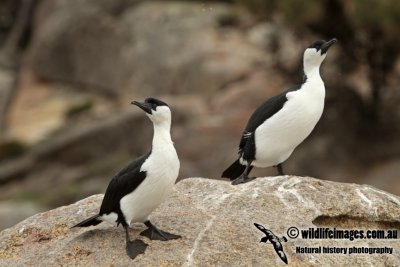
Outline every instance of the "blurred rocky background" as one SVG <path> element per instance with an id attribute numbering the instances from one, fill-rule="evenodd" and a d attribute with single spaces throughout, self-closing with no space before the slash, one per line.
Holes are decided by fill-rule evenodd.
<path id="1" fill-rule="evenodd" d="M 70 203 L 90 195 L 103 192 L 113 174 L 126 163 L 149 149 L 152 135 L 151 124 L 142 112 L 129 104 L 133 99 L 141 100 L 150 95 L 169 102 L 173 112 L 173 136 L 181 161 L 180 179 L 188 177 L 208 177 L 220 180 L 220 174 L 236 157 L 239 140 L 247 119 L 254 109 L 269 97 L 302 81 L 301 60 L 304 49 L 315 40 L 336 37 L 339 41 L 329 52 L 321 71 L 326 87 L 326 109 L 315 130 L 284 165 L 287 174 L 315 176 L 322 179 L 346 182 L 366 183 L 399 195 L 400 183 L 400 2 L 395 0 L 380 1 L 344 0 L 303 1 L 281 0 L 168 1 L 108 0 L 1 0 L 0 5 L 0 230 L 34 213 Z M 254 170 L 255 175 L 276 175 L 274 168 Z"/>

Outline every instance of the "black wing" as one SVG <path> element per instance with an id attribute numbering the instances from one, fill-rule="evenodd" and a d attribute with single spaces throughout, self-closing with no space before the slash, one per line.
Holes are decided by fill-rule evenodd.
<path id="1" fill-rule="evenodd" d="M 278 255 L 282 261 L 286 263 L 287 265 L 288 263 L 288 261 L 285 252 L 284 254 L 283 248 L 280 242 L 278 241 L 276 242 L 272 242 L 275 250 Z"/>
<path id="2" fill-rule="evenodd" d="M 290 88 L 290 89 L 275 96 L 269 99 L 260 106 L 254 112 L 251 116 L 247 124 L 239 145 L 239 154 L 242 154 L 247 144 L 253 144 L 253 142 L 248 142 L 248 139 L 253 138 L 254 133 L 258 126 L 278 112 L 283 107 L 287 100 L 286 94 L 291 91 L 295 91 L 301 88 L 301 85 L 299 85 Z M 252 151 L 254 149 L 248 148 Z M 255 148 L 254 151 L 255 154 Z"/>
<path id="3" fill-rule="evenodd" d="M 272 231 L 259 224 L 255 223 L 254 224 L 255 226 L 267 236 L 271 237 L 275 237 L 275 236 L 272 232 Z"/>
<path id="4" fill-rule="evenodd" d="M 264 242 L 270 241 L 273 245 L 276 252 L 282 261 L 288 264 L 288 261 L 286 256 L 283 250 L 282 244 L 280 243 L 279 239 L 271 230 L 267 229 L 263 226 L 259 224 L 255 223 L 254 224 L 255 226 L 266 235 L 267 240 Z"/>
<path id="5" fill-rule="evenodd" d="M 122 169 L 113 177 L 107 188 L 100 210 L 100 215 L 107 214 L 114 212 L 120 214 L 120 208 L 119 203 L 122 198 L 136 189 L 142 182 L 146 176 L 146 172 L 140 171 L 141 166 L 149 156 L 151 152 L 138 158 Z"/>

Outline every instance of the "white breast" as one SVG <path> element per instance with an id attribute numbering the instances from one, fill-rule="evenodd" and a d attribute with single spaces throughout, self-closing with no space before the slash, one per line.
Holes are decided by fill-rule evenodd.
<path id="1" fill-rule="evenodd" d="M 286 160 L 292 153 L 295 148 L 311 133 L 321 116 L 323 111 L 324 105 L 325 89 L 322 81 L 317 83 L 306 83 L 302 89 L 287 94 L 288 101 L 284 105 L 282 109 L 257 128 L 255 132 L 256 152 L 256 160 L 252 162 L 254 166 L 261 167 L 267 167 L 276 165 Z"/>
<path id="2" fill-rule="evenodd" d="M 146 179 L 135 189 L 133 193 L 129 194 L 122 198 L 120 202 L 122 211 L 125 217 L 128 222 L 144 222 L 152 211 L 160 205 L 168 195 L 172 189 L 178 176 L 180 164 L 175 148 L 171 145 L 165 146 L 161 149 L 153 150 L 151 154 L 141 167 L 141 171 L 146 171 Z"/>

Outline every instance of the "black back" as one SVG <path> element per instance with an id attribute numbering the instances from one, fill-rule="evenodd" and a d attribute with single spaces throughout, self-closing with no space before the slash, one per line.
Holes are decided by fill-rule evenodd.
<path id="1" fill-rule="evenodd" d="M 123 215 L 120 208 L 120 200 L 126 195 L 134 191 L 143 181 L 146 177 L 146 172 L 140 171 L 140 169 L 143 164 L 149 156 L 151 152 L 150 152 L 138 158 L 122 169 L 113 177 L 107 188 L 100 210 L 99 215 L 108 214 L 114 212 L 118 214 L 118 223 L 125 223 L 122 220 Z"/>
<path id="2" fill-rule="evenodd" d="M 291 91 L 295 91 L 301 88 L 301 84 L 296 86 L 292 87 L 288 90 L 270 98 L 254 111 L 249 120 L 247 124 L 239 145 L 239 153 L 242 158 L 248 161 L 251 161 L 255 159 L 255 154 L 256 150 L 255 143 L 255 130 L 264 122 L 275 114 L 282 109 L 287 100 L 286 94 Z"/>

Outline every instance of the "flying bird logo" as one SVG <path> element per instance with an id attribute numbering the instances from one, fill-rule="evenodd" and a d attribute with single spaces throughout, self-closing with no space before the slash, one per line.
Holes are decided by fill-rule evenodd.
<path id="1" fill-rule="evenodd" d="M 276 252 L 282 261 L 288 264 L 288 261 L 283 249 L 281 242 L 287 242 L 287 239 L 284 235 L 280 238 L 274 234 L 271 230 L 267 229 L 263 226 L 259 224 L 255 223 L 253 224 L 261 231 L 265 234 L 265 236 L 261 238 L 260 242 L 268 243 L 268 241 L 273 245 Z"/>

